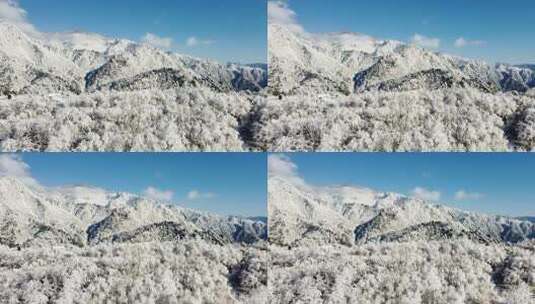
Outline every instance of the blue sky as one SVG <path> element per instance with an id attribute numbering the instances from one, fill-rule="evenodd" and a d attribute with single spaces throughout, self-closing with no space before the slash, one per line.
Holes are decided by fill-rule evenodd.
<path id="1" fill-rule="evenodd" d="M 172 49 L 184 53 L 205 58 L 210 58 L 225 62 L 266 62 L 267 33 L 266 27 L 267 19 L 266 0 L 195 0 L 190 1 L 178 0 L 174 1 L 164 0 L 121 0 L 117 1 L 101 0 L 84 1 L 78 0 L 52 0 L 48 1 L 28 0 L 20 0 L 19 4 L 27 13 L 27 19 L 39 30 L 45 32 L 62 32 L 76 30 L 94 32 L 115 38 L 125 38 L 137 41 L 147 33 L 152 33 L 160 37 L 173 39 Z M 187 46 L 187 40 L 194 36 L 197 42 L 196 46 Z"/>
<path id="2" fill-rule="evenodd" d="M 314 185 L 352 185 L 368 187 L 376 190 L 400 193 L 410 195 L 418 188 L 417 193 L 435 199 L 441 203 L 461 209 L 494 214 L 517 216 L 535 216 L 535 189 L 534 185 L 535 155 L 527 153 L 375 153 L 300 153 L 296 154 L 286 154 L 297 167 L 297 170 L 307 183 Z"/>
<path id="3" fill-rule="evenodd" d="M 182 206 L 227 215 L 265 216 L 267 212 L 266 207 L 266 158 L 264 154 L 241 153 L 113 153 L 21 153 L 22 161 L 29 165 L 30 174 L 41 184 L 51 187 L 70 185 L 86 185 L 99 187 L 107 190 L 142 194 L 151 186 L 163 193 L 172 194 L 171 200 Z"/>
<path id="4" fill-rule="evenodd" d="M 332 32 L 347 31 L 363 33 L 377 38 L 410 41 L 416 33 L 425 37 L 439 39 L 439 45 L 436 50 L 471 58 L 482 59 L 490 62 L 535 63 L 535 0 L 515 0 L 507 2 L 495 0 L 414 0 L 409 1 L 387 0 L 364 1 L 360 0 L 338 0 L 334 1 L 316 0 L 288 0 L 289 9 L 295 11 L 297 20 L 307 32 Z M 461 37 L 465 40 L 461 42 L 455 47 L 455 41 Z"/>

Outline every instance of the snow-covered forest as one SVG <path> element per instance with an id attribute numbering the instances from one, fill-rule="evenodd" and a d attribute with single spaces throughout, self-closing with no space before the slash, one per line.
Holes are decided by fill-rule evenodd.
<path id="1" fill-rule="evenodd" d="M 454 241 L 417 241 L 411 242 L 370 244 L 359 246 L 325 245 L 290 247 L 271 246 L 270 254 L 269 279 L 272 303 L 381 303 L 464 304 L 466 303 L 525 304 L 533 303 L 535 280 L 535 244 L 531 241 L 519 246 L 510 246 L 498 244 L 484 245 L 465 240 Z"/>
<path id="2" fill-rule="evenodd" d="M 18 158 L 4 155 L 0 159 L 0 303 L 267 303 L 267 227 L 265 219 L 218 215 L 204 211 L 184 208 L 170 202 L 130 193 L 106 191 L 100 188 L 84 186 L 45 187 L 26 173 L 28 167 Z"/>
<path id="3" fill-rule="evenodd" d="M 524 95 L 506 93 L 488 94 L 475 89 L 443 89 L 434 91 L 422 90 L 399 92 L 389 92 L 375 91 L 345 96 L 324 94 L 312 95 L 288 96 L 281 98 L 271 97 L 266 101 L 256 105 L 253 111 L 257 119 L 253 124 L 253 141 L 259 148 L 274 151 L 462 151 L 529 151 L 535 149 L 535 93 L 531 92 Z"/>
<path id="4" fill-rule="evenodd" d="M 128 92 L 94 93 L 79 95 L 53 95 L 37 97 L 29 95 L 15 97 L 11 100 L 0 100 L 0 150 L 7 151 L 241 151 L 247 149 L 242 139 L 245 134 L 241 128 L 245 123 L 253 102 L 260 97 L 237 93 L 233 94 L 218 93 L 208 89 L 196 88 L 192 89 L 147 90 Z"/>
<path id="5" fill-rule="evenodd" d="M 530 65 L 491 64 L 481 61 L 456 57 L 399 41 L 377 39 L 361 33 L 308 33 L 295 19 L 295 13 L 283 2 L 273 1 L 269 4 L 274 14 L 268 26 L 269 62 L 268 100 L 253 109 L 256 118 L 252 133 L 257 148 L 273 151 L 520 151 L 535 150 L 533 111 L 535 107 L 535 73 Z M 277 16 L 289 16 L 285 20 Z"/>
<path id="6" fill-rule="evenodd" d="M 265 248 L 227 245 L 221 246 L 198 240 L 188 241 L 151 242 L 127 244 L 105 244 L 89 247 L 55 246 L 32 247 L 17 249 L 0 245 L 0 302 L 7 303 L 178 303 L 266 303 L 267 293 L 267 252 Z"/>
<path id="7" fill-rule="evenodd" d="M 535 94 L 516 95 L 509 93 L 487 94 L 474 89 L 397 92 L 369 92 L 350 96 L 334 95 L 287 96 L 283 98 L 255 96 L 243 93 L 227 94 L 197 88 L 193 89 L 150 90 L 131 92 L 94 93 L 82 95 L 58 96 L 52 95 L 37 99 L 30 96 L 16 97 L 12 100 L 0 100 L 0 148 L 4 151 L 246 151 L 254 150 L 273 151 L 528 151 L 535 149 Z"/>
<path id="8" fill-rule="evenodd" d="M 532 303 L 535 296 L 535 224 L 528 219 L 488 215 L 456 209 L 413 197 L 354 186 L 312 186 L 297 173 L 296 167 L 287 157 L 272 155 L 269 160 L 268 203 L 268 217 L 270 252 L 268 277 L 271 303 L 420 303 L 429 304 L 466 303 L 525 304 Z"/>
<path id="9" fill-rule="evenodd" d="M 170 52 L 145 43 L 105 37 L 97 34 L 78 32 L 59 34 L 30 31 L 18 24 L 0 19 L 0 150 L 5 152 L 22 151 L 236 151 L 249 150 L 247 143 L 250 136 L 247 128 L 250 109 L 264 95 L 260 92 L 267 86 L 267 65 L 255 63 L 247 64 L 221 63 Z"/>
<path id="10" fill-rule="evenodd" d="M 0 43 L 0 68 L 5 72 L 0 79 L 0 150 L 5 151 L 532 151 L 535 147 L 535 99 L 533 73 L 529 68 L 502 65 L 494 67 L 481 62 L 456 58 L 393 41 L 379 41 L 369 37 L 349 34 L 317 35 L 293 32 L 279 25 L 269 25 L 269 83 L 267 67 L 260 64 L 244 65 L 224 64 L 166 52 L 148 45 L 79 33 L 49 41 L 27 34 L 12 24 L 1 22 L 0 31 L 5 34 Z M 13 47 L 24 51 L 24 56 Z"/>

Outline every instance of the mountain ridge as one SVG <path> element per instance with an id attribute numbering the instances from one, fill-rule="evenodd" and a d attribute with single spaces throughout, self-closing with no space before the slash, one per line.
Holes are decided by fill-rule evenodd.
<path id="1" fill-rule="evenodd" d="M 154 71 L 168 69 L 189 79 L 196 79 L 199 85 L 212 84 L 211 88 L 219 92 L 244 91 L 257 92 L 267 85 L 267 69 L 261 64 L 240 65 L 236 64 L 221 64 L 214 61 L 200 59 L 161 50 L 146 44 L 139 44 L 128 40 L 116 39 L 109 39 L 101 35 L 89 33 L 69 33 L 52 35 L 50 40 L 40 37 L 30 37 L 13 24 L 3 21 L 0 24 L 0 71 L 4 72 L 0 78 L 0 94 L 5 95 L 64 93 L 69 94 L 80 94 L 85 92 L 110 90 L 110 87 L 102 84 L 120 81 L 132 83 L 133 79 L 150 80 Z M 168 78 L 161 78 L 151 83 L 152 87 L 181 87 Z M 132 85 L 123 84 L 122 86 L 111 86 L 115 89 L 136 90 L 145 88 Z"/>
<path id="2" fill-rule="evenodd" d="M 423 200 L 396 194 L 383 193 L 363 188 L 354 188 L 357 195 L 344 195 L 341 188 L 331 188 L 332 194 L 326 193 L 325 188 L 316 188 L 306 185 L 298 185 L 279 177 L 270 177 L 268 194 L 270 205 L 269 227 L 270 231 L 269 239 L 273 243 L 285 246 L 293 246 L 309 242 L 332 243 L 350 245 L 388 241 L 437 240 L 464 238 L 487 244 L 494 243 L 517 243 L 535 238 L 535 223 L 502 216 L 493 216 L 464 211 L 440 205 L 432 204 Z M 333 193 L 345 198 L 346 202 L 342 199 Z M 352 212 L 346 211 L 348 206 Z"/>
<path id="3" fill-rule="evenodd" d="M 307 94 L 307 92 L 322 93 L 333 93 L 346 95 L 367 91 L 402 91 L 420 89 L 436 89 L 444 87 L 476 87 L 484 92 L 513 91 L 524 93 L 535 86 L 535 73 L 526 65 L 516 65 L 497 64 L 493 66 L 482 61 L 466 59 L 431 51 L 409 44 L 405 44 L 399 41 L 379 40 L 362 34 L 344 33 L 314 34 L 295 32 L 279 24 L 268 24 L 270 77 L 269 90 L 273 95 L 290 95 Z M 447 80 L 432 74 L 449 75 Z"/>
<path id="4" fill-rule="evenodd" d="M 29 246 L 36 243 L 46 244 L 46 240 L 52 244 L 68 244 L 76 246 L 91 246 L 99 243 L 158 240 L 164 241 L 199 238 L 217 244 L 243 243 L 252 244 L 267 239 L 266 223 L 237 216 L 221 216 L 165 204 L 139 196 L 129 194 L 104 192 L 104 197 L 97 197 L 96 203 L 87 202 L 84 198 L 82 203 L 72 199 L 72 195 L 53 189 L 46 189 L 38 185 L 29 185 L 20 179 L 9 177 L 0 177 L 0 244 L 11 246 Z"/>

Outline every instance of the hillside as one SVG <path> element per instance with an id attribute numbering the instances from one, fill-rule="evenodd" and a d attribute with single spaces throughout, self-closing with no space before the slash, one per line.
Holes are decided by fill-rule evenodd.
<path id="1" fill-rule="evenodd" d="M 32 246 L 37 243 L 58 244 L 65 244 L 83 247 L 102 243 L 156 241 L 178 241 L 184 239 L 200 239 L 212 243 L 222 245 L 234 243 L 252 244 L 267 238 L 266 226 L 264 222 L 237 217 L 225 217 L 181 208 L 177 206 L 163 204 L 153 200 L 126 193 L 111 193 L 101 192 L 93 196 L 95 189 L 79 187 L 75 190 L 77 199 L 73 200 L 73 188 L 56 190 L 28 185 L 16 178 L 8 177 L 0 177 L 0 216 L 2 224 L 0 231 L 0 243 L 9 247 L 21 247 Z"/>
<path id="2" fill-rule="evenodd" d="M 264 98 L 262 93 L 267 85 L 267 64 L 254 64 L 221 63 L 170 52 L 145 44 L 122 39 L 112 39 L 96 34 L 79 32 L 30 35 L 14 24 L 2 20 L 0 24 L 0 150 L 8 152 L 21 151 L 234 151 L 249 150 L 247 124 L 251 106 Z"/>
<path id="3" fill-rule="evenodd" d="M 161 50 L 147 45 L 119 39 L 110 39 L 90 33 L 74 33 L 63 35 L 57 39 L 47 40 L 29 36 L 16 26 L 7 22 L 0 22 L 0 38 L 0 70 L 5 72 L 0 80 L 0 90 L 3 94 L 18 95 L 29 94 L 36 95 L 53 93 L 74 94 L 98 91 L 129 91 L 147 89 L 165 89 L 183 87 L 207 87 L 219 92 L 244 91 L 258 92 L 265 85 L 267 77 L 265 68 L 260 65 L 252 65 L 220 64 L 216 62 L 194 58 Z"/>
<path id="4" fill-rule="evenodd" d="M 379 192 L 365 188 L 349 186 L 313 186 L 295 177 L 271 174 L 268 184 L 270 260 L 270 275 L 271 303 L 336 303 L 347 302 L 370 303 L 532 303 L 535 284 L 535 226 L 533 222 L 501 216 L 492 216 L 459 210 L 394 193 Z"/>
<path id="5" fill-rule="evenodd" d="M 268 29 L 269 35 L 269 89 L 273 95 L 287 95 L 335 93 L 345 95 L 367 91 L 383 91 L 396 92 L 421 89 L 430 90 L 442 88 L 474 88 L 489 93 L 515 91 L 523 93 L 535 86 L 535 75 L 529 66 L 517 66 L 504 64 L 490 65 L 484 62 L 459 58 L 431 51 L 412 45 L 390 40 L 379 40 L 363 34 L 353 33 L 335 33 L 317 34 L 298 32 L 279 24 L 270 24 Z"/>
<path id="6" fill-rule="evenodd" d="M 370 243 L 458 239 L 465 238 L 484 244 L 499 243 L 512 244 L 535 239 L 535 226 L 532 222 L 499 216 L 491 216 L 468 212 L 430 203 L 422 200 L 393 193 L 380 193 L 366 188 L 348 187 L 340 187 L 320 188 L 296 184 L 273 175 L 268 181 L 268 198 L 270 203 L 269 238 L 272 243 L 284 246 L 295 246 L 312 243 L 321 244 L 344 244 L 349 246 Z"/>
<path id="7" fill-rule="evenodd" d="M 0 176 L 0 279 L 2 283 L 0 302 L 27 302 L 35 303 L 58 302 L 72 303 L 132 301 L 136 302 L 165 301 L 172 303 L 177 300 L 198 303 L 223 301 L 227 303 L 265 303 L 267 288 L 266 249 L 267 229 L 265 221 L 235 216 L 221 216 L 167 204 L 133 194 L 108 192 L 101 189 L 80 186 L 72 187 L 46 188 L 18 178 Z M 149 289 L 154 292 L 147 295 Z"/>
<path id="8" fill-rule="evenodd" d="M 254 106 L 255 119 L 252 130 L 254 144 L 257 148 L 273 151 L 473 151 L 532 151 L 535 147 L 532 109 L 535 105 L 535 74 L 530 65 L 494 64 L 452 56 L 398 41 L 382 40 L 358 33 L 312 33 L 294 30 L 291 25 L 273 23 L 268 25 L 269 65 L 268 101 Z"/>

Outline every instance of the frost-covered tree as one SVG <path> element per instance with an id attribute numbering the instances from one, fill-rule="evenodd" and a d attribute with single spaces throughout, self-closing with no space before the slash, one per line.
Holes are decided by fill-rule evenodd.
<path id="1" fill-rule="evenodd" d="M 533 293 L 535 269 L 535 248 L 532 246 L 524 248 L 499 245 L 485 246 L 466 240 L 454 242 L 416 242 L 373 244 L 356 247 L 348 247 L 336 245 L 306 246 L 291 249 L 275 246 L 271 246 L 271 253 L 269 279 L 272 303 L 423 303 L 427 304 L 474 303 L 528 304 L 533 302 Z"/>
<path id="2" fill-rule="evenodd" d="M 346 96 L 340 95 L 300 95 L 283 97 L 280 101 L 276 96 L 255 105 L 253 112 L 257 119 L 253 125 L 254 142 L 261 149 L 277 151 L 473 151 L 534 150 L 534 131 L 535 118 L 533 110 L 535 99 L 527 95 L 517 95 L 509 93 L 487 94 L 475 89 L 444 89 L 435 91 L 421 90 L 402 92 L 382 92 L 376 91 Z"/>
<path id="3" fill-rule="evenodd" d="M 0 245 L 0 302 L 5 303 L 171 303 L 265 303 L 267 288 L 266 250 L 260 247 L 220 246 L 201 241 L 186 241 L 182 242 L 154 242 L 131 244 L 102 245 L 86 248 L 57 246 L 25 248 L 20 251 Z"/>
<path id="4" fill-rule="evenodd" d="M 217 93 L 208 89 L 197 88 L 161 91 L 157 90 L 106 93 L 98 92 L 92 94 L 55 96 L 49 95 L 36 98 L 29 95 L 19 96 L 9 101 L 0 99 L 0 149 L 4 151 L 176 151 L 240 151 L 245 149 L 240 132 L 242 120 L 247 114 L 254 96 L 243 93 Z"/>

